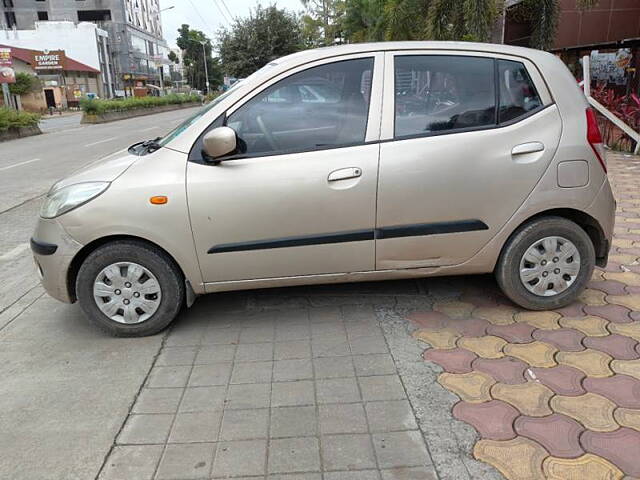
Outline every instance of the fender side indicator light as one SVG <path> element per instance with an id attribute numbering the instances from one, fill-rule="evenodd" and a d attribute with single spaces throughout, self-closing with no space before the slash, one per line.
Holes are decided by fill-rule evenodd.
<path id="1" fill-rule="evenodd" d="M 150 197 L 150 203 L 154 205 L 163 205 L 168 203 L 168 197 L 166 196 L 154 196 Z"/>

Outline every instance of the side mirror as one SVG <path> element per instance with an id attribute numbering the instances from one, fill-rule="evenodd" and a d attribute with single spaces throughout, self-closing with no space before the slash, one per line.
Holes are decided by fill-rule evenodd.
<path id="1" fill-rule="evenodd" d="M 231 153 L 236 150 L 237 142 L 236 132 L 230 127 L 222 126 L 224 127 L 217 127 L 206 134 L 203 139 L 203 149 L 207 156 L 215 160 L 215 159 Z"/>

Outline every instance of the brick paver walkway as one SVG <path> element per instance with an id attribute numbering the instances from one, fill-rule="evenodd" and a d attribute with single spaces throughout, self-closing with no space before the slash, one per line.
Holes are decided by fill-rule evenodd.
<path id="1" fill-rule="evenodd" d="M 170 334 L 119 436 L 103 472 L 103 478 L 265 478 L 316 480 L 324 471 L 326 479 L 379 479 L 379 469 L 383 479 L 434 478 L 430 457 L 372 306 L 288 308 L 247 313 L 218 314 L 212 319 L 202 307 L 200 318 L 178 325 Z"/>
<path id="2" fill-rule="evenodd" d="M 409 318 L 422 328 L 414 334 L 433 347 L 424 351 L 424 358 L 441 366 L 445 371 L 437 378 L 440 384 L 461 398 L 452 410 L 455 417 L 474 426 L 482 437 L 473 450 L 475 457 L 495 466 L 509 479 L 528 480 L 546 478 L 562 480 L 579 479 L 598 480 L 640 476 L 640 162 L 639 158 L 610 154 L 609 169 L 618 204 L 615 237 L 608 267 L 595 272 L 591 283 L 579 302 L 563 310 L 552 312 L 527 312 L 516 308 L 500 294 L 494 284 L 466 288 L 460 297 L 435 303 L 432 309 L 411 314 Z"/>
<path id="3" fill-rule="evenodd" d="M 640 476 L 640 160 L 610 154 L 609 164 L 619 206 L 614 248 L 607 271 L 598 270 L 580 302 L 558 312 L 525 312 L 503 298 L 491 276 L 422 279 L 411 281 L 309 287 L 213 295 L 204 298 L 178 320 L 169 334 L 113 445 L 100 474 L 102 480 L 124 479 L 383 480 L 490 480 L 503 478 L 493 466 L 509 479 L 598 480 Z"/>

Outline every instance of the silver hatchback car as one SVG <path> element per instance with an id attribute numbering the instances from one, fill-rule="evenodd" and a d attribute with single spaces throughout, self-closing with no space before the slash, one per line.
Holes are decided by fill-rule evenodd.
<path id="1" fill-rule="evenodd" d="M 575 300 L 591 277 L 594 265 L 606 265 L 613 230 L 615 203 L 607 177 L 602 142 L 596 118 L 570 72 L 559 59 L 543 51 L 489 44 L 422 42 L 345 45 L 305 51 L 276 60 L 229 90 L 164 137 L 134 145 L 123 155 L 106 159 L 57 183 L 46 197 L 31 245 L 46 291 L 63 302 L 78 302 L 91 320 L 107 331 L 120 336 L 150 335 L 163 329 L 199 295 L 229 290 L 493 272 L 505 294 L 519 306 L 535 310 L 560 308 Z"/>

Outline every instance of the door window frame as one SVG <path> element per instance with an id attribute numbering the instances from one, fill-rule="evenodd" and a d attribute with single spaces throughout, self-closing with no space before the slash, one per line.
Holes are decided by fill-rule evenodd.
<path id="1" fill-rule="evenodd" d="M 380 141 L 400 141 L 426 137 L 438 136 L 502 128 L 512 125 L 532 116 L 554 104 L 550 91 L 539 70 L 528 58 L 511 55 L 507 55 L 473 51 L 459 50 L 400 50 L 385 53 L 385 62 L 384 83 L 382 121 L 380 136 Z M 437 56 L 478 57 L 494 61 L 494 76 L 496 103 L 496 124 L 448 130 L 421 133 L 399 137 L 395 137 L 395 118 L 396 114 L 395 95 L 395 57 L 422 56 Z M 534 109 L 524 115 L 510 121 L 498 124 L 499 92 L 498 64 L 497 60 L 504 60 L 515 61 L 523 64 L 536 89 L 541 101 L 541 106 Z"/>
<path id="2" fill-rule="evenodd" d="M 317 147 L 305 149 L 286 150 L 270 152 L 263 152 L 252 154 L 233 154 L 223 157 L 222 161 L 232 161 L 250 158 L 258 158 L 346 148 L 374 143 L 380 140 L 384 82 L 384 70 L 385 56 L 384 52 L 362 52 L 362 53 L 330 57 L 300 65 L 284 72 L 264 83 L 231 105 L 201 133 L 193 145 L 189 154 L 189 161 L 206 165 L 214 165 L 214 163 L 205 161 L 201 153 L 203 137 L 213 128 L 226 125 L 228 117 L 256 97 L 275 84 L 293 75 L 315 67 L 352 60 L 365 59 L 373 59 L 373 68 L 367 121 L 364 141 L 355 143 Z"/>

